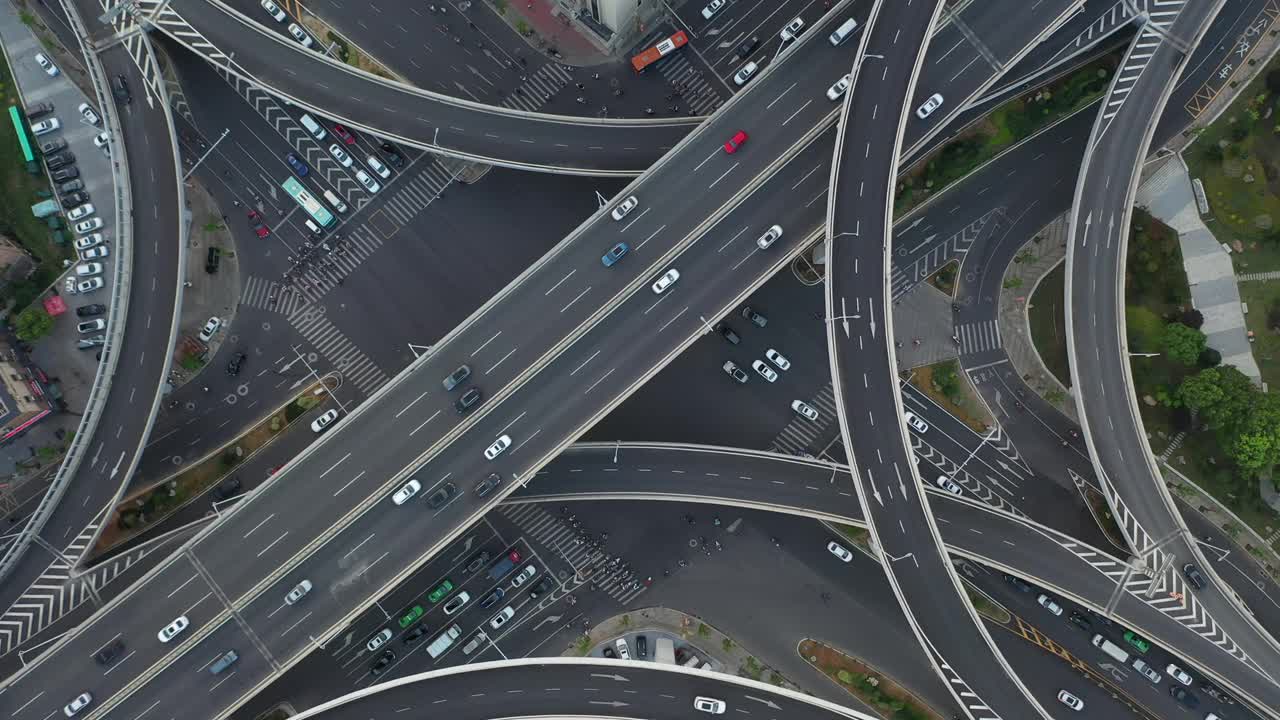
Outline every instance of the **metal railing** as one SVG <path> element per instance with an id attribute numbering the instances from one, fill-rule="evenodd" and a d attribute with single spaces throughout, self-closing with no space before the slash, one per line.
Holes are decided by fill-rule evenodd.
<path id="1" fill-rule="evenodd" d="M 54 479 L 30 519 L 0 560 L 0 583 L 11 572 L 28 547 L 50 518 L 79 468 L 85 452 L 94 436 L 109 394 L 119 359 L 117 351 L 123 338 L 132 278 L 132 216 L 130 210 L 131 187 L 129 181 L 127 160 L 122 142 L 112 142 L 110 157 L 114 187 L 116 252 L 106 339 L 101 351 L 103 356 L 99 363 L 80 424 Z M 113 104 L 104 101 L 110 97 L 105 72 L 85 43 L 88 33 L 73 6 L 64 0 L 61 4 L 67 17 L 75 31 L 105 127 L 109 128 L 114 139 L 122 137 Z"/>

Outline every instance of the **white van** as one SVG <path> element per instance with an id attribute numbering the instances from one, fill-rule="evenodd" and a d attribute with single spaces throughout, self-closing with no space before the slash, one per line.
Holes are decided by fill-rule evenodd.
<path id="1" fill-rule="evenodd" d="M 437 658 L 447 650 L 461 634 L 461 628 L 456 624 L 450 627 L 435 639 L 428 647 L 428 653 L 433 659 Z"/>
<path id="2" fill-rule="evenodd" d="M 323 194 L 324 197 L 337 212 L 345 214 L 348 210 L 348 206 L 337 196 L 330 190 L 325 190 Z"/>
<path id="3" fill-rule="evenodd" d="M 301 123 L 312 136 L 317 140 L 323 140 L 327 135 L 326 130 L 308 114 L 303 114 L 300 119 Z"/>
<path id="4" fill-rule="evenodd" d="M 855 31 L 858 25 L 855 19 L 849 18 L 834 31 L 829 37 L 830 43 L 834 46 L 840 46 L 846 38 Z"/>
<path id="5" fill-rule="evenodd" d="M 322 234 L 321 228 L 314 222 L 310 219 L 305 219 L 304 224 L 308 229 L 312 233 L 318 235 Z"/>

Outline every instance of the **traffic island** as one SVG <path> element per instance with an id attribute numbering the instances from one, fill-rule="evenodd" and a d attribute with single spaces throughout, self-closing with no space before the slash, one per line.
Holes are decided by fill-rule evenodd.
<path id="1" fill-rule="evenodd" d="M 909 379 L 910 384 L 923 392 L 947 412 L 955 417 L 979 434 L 985 433 L 995 426 L 994 420 L 968 381 L 967 374 L 959 372 L 959 364 L 957 360 L 949 360 L 945 362 L 914 368 Z"/>
<path id="2" fill-rule="evenodd" d="M 875 710 L 882 716 L 894 720 L 945 720 L 945 716 L 927 705 L 917 696 L 895 681 L 863 661 L 816 640 L 806 639 L 799 643 L 797 651 L 806 662 L 829 678 L 844 690 Z"/>
<path id="3" fill-rule="evenodd" d="M 241 435 L 176 475 L 137 491 L 122 500 L 114 510 L 90 556 L 90 561 L 147 535 L 180 510 L 201 498 L 205 493 L 226 481 L 234 483 L 223 500 L 241 493 L 239 481 L 233 477 L 235 469 L 256 454 L 322 403 L 337 386 L 337 379 L 327 378 L 321 382 L 315 383 Z"/>

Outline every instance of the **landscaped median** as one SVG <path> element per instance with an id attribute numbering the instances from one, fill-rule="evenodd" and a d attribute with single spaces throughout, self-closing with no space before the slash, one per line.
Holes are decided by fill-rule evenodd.
<path id="1" fill-rule="evenodd" d="M 805 639 L 798 645 L 798 651 L 802 658 L 812 666 L 826 675 L 845 690 L 879 711 L 886 718 L 893 720 L 943 720 L 944 716 L 929 707 L 916 696 L 895 681 L 877 672 L 875 668 L 854 657 L 816 640 Z"/>
<path id="2" fill-rule="evenodd" d="M 128 496 L 115 509 L 92 553 L 97 556 L 144 533 L 231 476 L 236 468 L 270 443 L 314 408 L 322 404 L 337 384 L 336 380 L 327 378 L 313 384 L 241 435 L 178 474 Z"/>

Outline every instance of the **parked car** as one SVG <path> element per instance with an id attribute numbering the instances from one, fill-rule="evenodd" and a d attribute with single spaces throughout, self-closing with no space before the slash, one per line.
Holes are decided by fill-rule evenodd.
<path id="1" fill-rule="evenodd" d="M 82 334 L 87 334 L 104 330 L 106 327 L 106 320 L 99 318 L 78 323 L 77 328 L 78 332 Z"/>
<path id="2" fill-rule="evenodd" d="M 223 323 L 218 316 L 211 316 L 207 321 L 198 335 L 199 339 L 203 342 L 207 343 L 211 341 L 213 337 L 218 331 Z"/>
<path id="3" fill-rule="evenodd" d="M 74 229 L 77 234 L 84 234 L 101 229 L 104 225 L 104 221 L 99 217 L 94 217 L 75 224 Z"/>
<path id="4" fill-rule="evenodd" d="M 80 103 L 77 108 L 79 113 L 86 123 L 93 125 L 101 125 L 101 118 L 96 110 L 86 103 Z"/>
<path id="5" fill-rule="evenodd" d="M 797 17 L 786 24 L 780 34 L 780 40 L 784 43 L 794 40 L 802 32 L 805 25 L 804 21 L 801 17 Z"/>
<path id="6" fill-rule="evenodd" d="M 261 0 L 260 5 L 276 22 L 284 22 L 286 18 L 286 14 L 271 0 Z"/>
<path id="7" fill-rule="evenodd" d="M 290 23 L 288 26 L 288 31 L 291 36 L 305 48 L 311 48 L 314 44 L 314 40 L 296 23 Z"/>
<path id="8" fill-rule="evenodd" d="M 766 352 L 765 357 L 775 366 L 780 370 L 785 371 L 790 369 L 791 365 L 790 361 L 773 348 L 769 348 Z"/>
<path id="9" fill-rule="evenodd" d="M 745 384 L 748 380 L 748 375 L 732 361 L 726 361 L 722 367 L 722 368 L 732 379 L 741 384 Z"/>
<path id="10" fill-rule="evenodd" d="M 818 412 L 813 407 L 802 401 L 797 399 L 792 402 L 791 407 L 795 412 L 812 421 L 817 421 L 819 416 Z"/>
<path id="11" fill-rule="evenodd" d="M 87 279 L 78 281 L 74 286 L 77 293 L 84 294 L 103 288 L 105 284 L 103 277 L 91 277 Z"/>
<path id="12" fill-rule="evenodd" d="M 330 409 L 312 422 L 310 427 L 314 433 L 320 433 L 324 431 L 336 421 L 339 415 L 338 409 Z"/>
<path id="13" fill-rule="evenodd" d="M 387 181 L 391 176 L 391 170 L 374 155 L 369 155 L 366 159 L 366 163 L 370 169 L 382 179 Z"/>
<path id="14" fill-rule="evenodd" d="M 762 360 L 755 360 L 752 364 L 753 369 L 767 381 L 771 383 L 776 381 L 778 377 L 777 372 L 770 367 Z"/>
<path id="15" fill-rule="evenodd" d="M 67 181 L 73 181 L 80 176 L 78 168 L 74 166 L 71 166 L 62 168 L 51 173 L 51 177 L 55 182 L 64 183 Z"/>
<path id="16" fill-rule="evenodd" d="M 716 329 L 719 334 L 728 342 L 733 345 L 738 345 L 741 340 L 740 336 L 725 322 L 717 323 Z"/>
<path id="17" fill-rule="evenodd" d="M 77 307 L 76 312 L 77 316 L 82 317 L 90 317 L 100 315 L 105 313 L 107 309 L 104 304 L 90 304 Z"/>
<path id="18" fill-rule="evenodd" d="M 339 144 L 333 143 L 328 147 L 329 152 L 340 165 L 345 168 L 350 168 L 353 164 L 353 160 L 348 153 L 345 152 Z"/>
<path id="19" fill-rule="evenodd" d="M 1082 700 L 1065 690 L 1060 690 L 1057 696 L 1058 700 L 1064 705 L 1075 711 L 1079 711 L 1084 708 L 1084 704 Z"/>
<path id="20" fill-rule="evenodd" d="M 75 266 L 75 273 L 77 277 L 83 278 L 96 276 L 102 274 L 104 270 L 102 263 L 91 262 L 87 263 L 82 263 Z"/>
<path id="21" fill-rule="evenodd" d="M 36 136 L 44 135 L 57 130 L 61 127 L 60 121 L 55 117 L 40 121 L 31 125 L 32 133 Z"/>
<path id="22" fill-rule="evenodd" d="M 381 185 L 363 170 L 357 170 L 356 175 L 358 182 L 370 193 L 376 193 L 381 190 Z"/>
<path id="23" fill-rule="evenodd" d="M 71 209 L 89 201 L 89 194 L 82 192 L 73 192 L 65 195 L 61 198 L 61 203 L 64 209 Z"/>
<path id="24" fill-rule="evenodd" d="M 1061 616 L 1063 613 L 1063 609 L 1060 604 L 1046 594 L 1040 594 L 1037 599 L 1038 603 L 1052 614 L 1056 616 Z"/>
<path id="25" fill-rule="evenodd" d="M 68 147 L 67 141 L 63 138 L 54 138 L 42 142 L 40 145 L 40 152 L 47 156 L 60 152 Z"/>
<path id="26" fill-rule="evenodd" d="M 96 212 L 96 208 L 91 204 L 87 203 L 73 209 L 66 214 L 69 221 L 77 221 L 90 216 Z"/>
<path id="27" fill-rule="evenodd" d="M 348 145 L 353 145 L 358 141 L 355 133 L 341 124 L 334 124 L 333 129 L 334 133 Z"/>
<path id="28" fill-rule="evenodd" d="M 756 62 L 750 60 L 737 71 L 733 77 L 734 84 L 740 87 L 745 85 L 757 71 L 759 66 Z"/>
<path id="29" fill-rule="evenodd" d="M 853 557 L 854 557 L 852 552 L 835 541 L 829 541 L 827 547 L 828 551 L 842 561 L 847 563 L 852 561 Z"/>
<path id="30" fill-rule="evenodd" d="M 80 252 L 81 259 L 87 261 L 104 259 L 109 256 L 109 247 L 102 245 Z"/>
<path id="31" fill-rule="evenodd" d="M 705 20 L 709 20 L 727 4 L 727 0 L 712 0 L 709 4 L 702 9 L 701 13 Z"/>
<path id="32" fill-rule="evenodd" d="M 225 370 L 228 376 L 238 376 L 241 371 L 243 363 L 247 356 L 244 352 L 236 352 L 229 360 Z"/>
<path id="33" fill-rule="evenodd" d="M 760 37 L 754 36 L 740 43 L 735 52 L 736 59 L 740 61 L 746 58 L 753 53 L 760 43 Z"/>
<path id="34" fill-rule="evenodd" d="M 60 70 L 44 53 L 40 52 L 35 54 L 34 58 L 37 65 L 43 69 L 45 73 L 51 77 L 55 77 L 60 74 Z"/>

